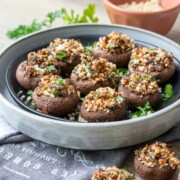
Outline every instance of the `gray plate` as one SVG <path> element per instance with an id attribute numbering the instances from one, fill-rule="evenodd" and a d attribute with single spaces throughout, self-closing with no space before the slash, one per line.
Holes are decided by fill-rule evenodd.
<path id="1" fill-rule="evenodd" d="M 0 55 L 0 107 L 5 117 L 13 126 L 29 136 L 36 139 L 52 144 L 70 148 L 92 150 L 105 149 L 109 149 L 128 146 L 143 142 L 153 138 L 165 132 L 175 125 L 180 119 L 177 118 L 180 116 L 179 106 L 180 107 L 179 93 L 180 85 L 180 69 L 179 71 L 180 48 L 177 44 L 163 37 L 153 33 L 135 28 L 124 26 L 102 25 L 76 25 L 74 26 L 70 26 L 55 28 L 37 33 L 26 37 L 16 42 L 2 51 Z M 113 31 L 122 33 L 126 33 L 131 37 L 135 39 L 136 43 L 152 47 L 160 47 L 166 50 L 174 53 L 177 67 L 176 73 L 171 82 L 174 86 L 175 96 L 168 103 L 162 104 L 158 111 L 148 116 L 130 120 L 125 120 L 116 122 L 104 123 L 83 123 L 60 121 L 45 117 L 40 116 L 29 112 L 21 108 L 11 97 L 7 89 L 5 81 L 5 73 L 8 66 L 12 61 L 20 62 L 20 61 L 24 60 L 26 54 L 30 51 L 46 46 L 49 42 L 58 37 L 64 38 L 69 37 L 79 38 L 82 39 L 83 43 L 91 42 L 103 35 L 108 34 Z"/>

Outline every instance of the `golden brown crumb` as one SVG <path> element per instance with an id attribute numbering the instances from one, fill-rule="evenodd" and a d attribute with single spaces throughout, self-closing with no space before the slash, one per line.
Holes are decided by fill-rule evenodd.
<path id="1" fill-rule="evenodd" d="M 116 65 L 112 63 L 107 61 L 106 59 L 102 58 L 101 58 L 97 60 L 92 60 L 88 62 L 86 61 L 84 61 L 76 67 L 75 68 L 73 71 L 78 77 L 80 79 L 86 79 L 91 80 L 94 84 L 99 81 L 106 81 L 108 79 L 114 80 L 118 78 L 118 74 L 116 69 Z"/>
<path id="2" fill-rule="evenodd" d="M 64 79 L 56 75 L 52 75 L 54 76 L 44 76 L 39 84 L 39 87 L 37 93 L 39 95 L 43 95 L 55 97 L 65 97 L 75 92 L 75 90 L 73 86 L 70 83 L 69 79 Z"/>
<path id="3" fill-rule="evenodd" d="M 180 165 L 180 161 L 175 157 L 175 153 L 170 151 L 167 144 L 160 142 L 156 142 L 156 143 L 149 145 L 147 145 L 143 148 L 135 151 L 136 156 L 137 156 L 139 161 L 140 161 L 144 164 L 150 167 L 161 166 L 169 166 L 173 169 Z"/>
<path id="4" fill-rule="evenodd" d="M 40 75 L 57 74 L 57 68 L 54 64 L 54 62 L 49 59 L 50 55 L 47 49 L 46 48 L 42 48 L 44 49 L 39 50 L 36 52 L 30 52 L 28 55 L 28 57 L 26 69 L 27 75 L 30 77 L 35 77 L 39 75 Z"/>
<path id="5" fill-rule="evenodd" d="M 129 173 L 127 170 L 123 169 L 118 169 L 118 168 L 114 166 L 112 167 L 104 168 L 98 171 L 95 171 L 91 179 L 92 180 L 133 180 L 134 178 L 133 179 L 133 174 Z"/>
<path id="6" fill-rule="evenodd" d="M 49 49 L 52 55 L 52 59 L 53 58 L 57 59 L 61 61 L 66 61 L 70 63 L 72 63 L 72 61 L 76 60 L 77 57 L 80 57 L 80 54 L 84 52 L 84 48 L 80 41 L 72 39 L 62 39 L 58 38 L 51 42 L 49 48 Z"/>
<path id="7" fill-rule="evenodd" d="M 174 57 L 172 53 L 168 53 L 165 51 L 159 48 L 152 48 L 140 47 L 142 48 L 133 49 L 132 52 L 130 63 L 135 72 L 136 71 L 145 73 L 158 72 L 159 72 L 170 66 L 173 61 L 173 57 Z"/>
<path id="8" fill-rule="evenodd" d="M 83 103 L 87 111 L 95 111 L 93 112 L 100 111 L 107 111 L 107 112 L 111 109 L 121 107 L 123 99 L 114 89 L 107 87 L 103 88 L 99 88 L 95 91 L 91 91 L 85 98 Z"/>
<path id="9" fill-rule="evenodd" d="M 136 74 L 132 74 L 128 76 L 124 76 L 121 80 L 121 85 L 123 85 L 126 89 L 130 89 L 129 90 L 138 94 L 146 95 L 148 94 L 152 94 L 158 91 L 160 91 L 160 88 L 159 88 L 157 83 L 153 77 L 149 75 L 145 74 L 137 73 Z"/>

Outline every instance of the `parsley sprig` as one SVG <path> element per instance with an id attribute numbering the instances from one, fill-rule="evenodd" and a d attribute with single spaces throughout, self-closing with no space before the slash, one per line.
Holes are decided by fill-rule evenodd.
<path id="1" fill-rule="evenodd" d="M 93 42 L 95 43 L 89 44 L 86 46 L 84 46 L 85 50 L 88 52 L 92 53 L 93 48 L 96 44 L 98 42 Z"/>
<path id="2" fill-rule="evenodd" d="M 45 69 L 46 72 L 51 72 L 55 70 L 56 69 L 54 65 L 49 65 L 51 66 L 46 66 Z"/>
<path id="3" fill-rule="evenodd" d="M 142 107 L 137 107 L 138 110 L 132 113 L 128 116 L 130 119 L 140 117 L 145 116 L 154 112 L 154 111 L 150 105 L 148 101 L 147 103 L 144 103 L 146 104 Z"/>
<path id="4" fill-rule="evenodd" d="M 173 90 L 173 86 L 170 84 L 166 84 L 164 90 L 164 94 L 163 92 L 162 97 L 163 101 L 167 101 L 174 95 Z"/>
<path id="5" fill-rule="evenodd" d="M 62 18 L 63 22 L 68 24 L 87 23 L 97 23 L 99 18 L 95 17 L 96 9 L 96 5 L 94 4 L 89 4 L 84 10 L 82 15 L 78 14 L 73 10 L 69 11 L 71 12 L 69 14 L 65 8 L 63 8 L 61 9 L 47 14 L 44 20 L 40 21 L 34 20 L 33 21 L 30 25 L 20 25 L 16 28 L 7 32 L 6 35 L 11 39 L 16 39 L 21 37 L 32 33 L 40 30 L 44 28 L 48 28 L 52 26 L 54 22 L 57 18 Z"/>
<path id="6" fill-rule="evenodd" d="M 123 75 L 129 75 L 129 72 L 127 68 L 118 68 L 117 71 L 120 78 L 122 78 Z"/>

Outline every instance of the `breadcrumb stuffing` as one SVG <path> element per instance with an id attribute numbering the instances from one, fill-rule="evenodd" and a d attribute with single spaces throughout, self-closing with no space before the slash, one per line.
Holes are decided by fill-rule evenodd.
<path id="1" fill-rule="evenodd" d="M 69 79 L 64 79 L 59 76 L 55 75 L 53 76 L 44 76 L 39 84 L 37 92 L 38 95 L 43 95 L 55 97 L 65 97 L 71 95 L 73 93 L 75 93 L 75 89 L 70 83 Z"/>
<path id="2" fill-rule="evenodd" d="M 175 157 L 175 153 L 173 152 L 169 149 L 167 144 L 161 142 L 157 142 L 155 143 L 150 145 L 146 145 L 144 148 L 140 148 L 140 149 L 135 151 L 135 155 L 137 156 L 139 161 L 140 161 L 145 165 L 149 167 L 162 166 L 160 167 L 169 166 L 173 169 L 180 165 L 180 161 Z"/>
<path id="3" fill-rule="evenodd" d="M 99 40 L 96 45 L 101 48 L 112 52 L 118 50 L 118 52 L 122 54 L 127 52 L 133 49 L 134 47 L 135 49 L 135 44 L 133 39 L 129 38 L 127 34 L 121 34 L 114 32 L 113 32 L 108 35 L 103 37 L 100 37 Z"/>
<path id="4" fill-rule="evenodd" d="M 164 70 L 165 68 L 169 68 L 173 62 L 173 59 L 174 57 L 172 53 L 169 53 L 164 50 L 160 48 L 151 48 L 142 47 L 134 49 L 132 51 L 130 64 L 134 71 L 138 72 L 147 73 L 156 72 L 160 72 Z"/>
<path id="5" fill-rule="evenodd" d="M 109 112 L 110 109 L 120 108 L 122 105 L 122 103 L 124 100 L 114 89 L 107 87 L 103 88 L 99 88 L 95 91 L 91 91 L 85 98 L 83 104 L 85 107 L 87 111 L 91 111 L 95 112 L 100 111 L 104 111 Z"/>

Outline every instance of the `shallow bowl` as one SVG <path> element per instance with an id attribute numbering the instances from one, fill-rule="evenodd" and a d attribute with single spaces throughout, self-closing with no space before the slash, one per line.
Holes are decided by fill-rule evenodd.
<path id="1" fill-rule="evenodd" d="M 172 41 L 154 33 L 136 28 L 124 26 L 108 25 L 84 25 L 75 25 L 51 29 L 39 32 L 21 39 L 8 47 L 1 51 L 0 56 L 0 107 L 1 111 L 9 123 L 21 132 L 35 139 L 51 144 L 70 148 L 88 150 L 110 149 L 129 146 L 132 145 L 147 141 L 164 133 L 177 124 L 180 120 L 179 115 L 180 117 L 180 102 L 179 98 L 180 94 L 180 46 Z M 11 96 L 6 85 L 5 75 L 8 67 L 13 61 L 22 62 L 25 58 L 27 53 L 33 50 L 47 46 L 49 42 L 58 37 L 65 38 L 69 37 L 74 38 L 81 39 L 84 44 L 87 44 L 87 38 L 90 44 L 101 36 L 108 34 L 113 31 L 121 33 L 127 33 L 130 37 L 134 38 L 137 44 L 139 44 L 150 47 L 160 47 L 168 51 L 170 50 L 175 55 L 176 73 L 171 80 L 171 82 L 174 86 L 174 97 L 166 103 L 161 105 L 160 109 L 155 113 L 139 118 L 114 122 L 96 123 L 84 123 L 64 121 L 62 118 L 56 119 L 49 117 L 44 117 L 29 111 L 20 106 Z"/>

